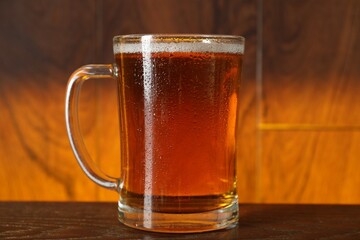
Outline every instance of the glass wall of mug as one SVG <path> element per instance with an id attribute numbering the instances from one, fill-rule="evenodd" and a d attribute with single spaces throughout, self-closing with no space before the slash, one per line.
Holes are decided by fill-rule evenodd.
<path id="1" fill-rule="evenodd" d="M 121 179 L 110 179 L 92 166 L 88 156 L 78 152 L 87 152 L 82 142 L 76 146 L 80 137 L 72 127 L 72 120 L 67 121 L 69 135 L 77 159 L 89 177 L 101 185 L 119 191 L 118 213 L 120 221 L 129 226 L 146 230 L 162 232 L 197 232 L 215 230 L 235 225 L 238 218 L 238 207 L 236 185 L 236 138 L 240 80 L 244 47 L 244 38 L 236 36 L 199 35 L 128 35 L 114 37 L 114 47 L 115 65 L 89 65 L 79 69 L 70 79 L 67 97 L 68 115 L 76 115 L 71 107 L 76 104 L 76 99 L 77 79 L 112 76 L 118 83 L 118 101 L 120 121 L 121 163 Z"/>

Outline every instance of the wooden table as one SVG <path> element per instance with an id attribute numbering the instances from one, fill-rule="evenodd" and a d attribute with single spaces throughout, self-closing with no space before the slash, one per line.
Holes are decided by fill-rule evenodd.
<path id="1" fill-rule="evenodd" d="M 360 205 L 255 205 L 240 205 L 240 218 L 238 226 L 231 229 L 199 234 L 165 234 L 145 232 L 129 228 L 119 223 L 117 219 L 117 208 L 116 203 L 70 203 L 38 202 L 0 202 L 0 239 L 144 239 L 148 240 L 157 239 L 219 239 L 223 240 L 236 239 L 360 239 Z"/>

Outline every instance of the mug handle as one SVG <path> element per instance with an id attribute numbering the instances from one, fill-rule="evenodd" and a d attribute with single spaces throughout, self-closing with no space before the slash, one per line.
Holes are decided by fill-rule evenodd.
<path id="1" fill-rule="evenodd" d="M 112 177 L 107 175 L 101 171 L 91 158 L 86 148 L 81 134 L 79 125 L 78 108 L 79 95 L 82 84 L 87 80 L 93 78 L 97 79 L 106 78 L 111 78 L 115 79 L 117 72 L 116 66 L 109 64 L 94 64 L 83 66 L 75 71 L 70 77 L 67 85 L 65 107 L 65 116 L 67 132 L 73 152 L 81 168 L 84 172 L 92 181 L 101 186 L 108 189 L 119 191 L 121 179 Z"/>

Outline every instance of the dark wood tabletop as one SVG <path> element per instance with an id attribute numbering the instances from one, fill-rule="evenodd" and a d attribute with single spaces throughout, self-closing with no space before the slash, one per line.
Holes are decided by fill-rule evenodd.
<path id="1" fill-rule="evenodd" d="M 146 232 L 129 228 L 118 222 L 117 217 L 117 208 L 116 203 L 44 202 L 0 202 L 0 239 L 142 239 L 146 240 L 159 239 L 220 239 L 224 240 L 235 239 L 360 239 L 360 205 L 266 205 L 248 204 L 240 205 L 240 218 L 238 224 L 235 228 L 205 233 L 193 234 L 167 234 Z"/>

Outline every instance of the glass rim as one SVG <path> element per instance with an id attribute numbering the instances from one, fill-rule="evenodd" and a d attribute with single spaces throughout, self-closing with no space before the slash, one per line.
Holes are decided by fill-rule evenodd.
<path id="1" fill-rule="evenodd" d="M 130 42 L 137 42 L 135 41 L 140 40 L 143 38 L 151 39 L 157 41 L 163 40 L 164 41 L 185 42 L 189 41 L 211 40 L 219 42 L 220 41 L 236 41 L 245 42 L 245 38 L 243 36 L 237 35 L 215 34 L 127 34 L 125 35 L 117 35 L 113 37 L 113 39 L 114 43 L 119 42 L 123 40 Z"/>
<path id="2" fill-rule="evenodd" d="M 113 38 L 113 46 L 115 54 L 119 53 L 144 52 L 142 51 L 155 52 L 191 52 L 195 51 L 204 52 L 226 52 L 239 53 L 244 54 L 245 38 L 241 36 L 233 35 L 200 34 L 131 34 L 129 35 L 118 35 Z"/>

